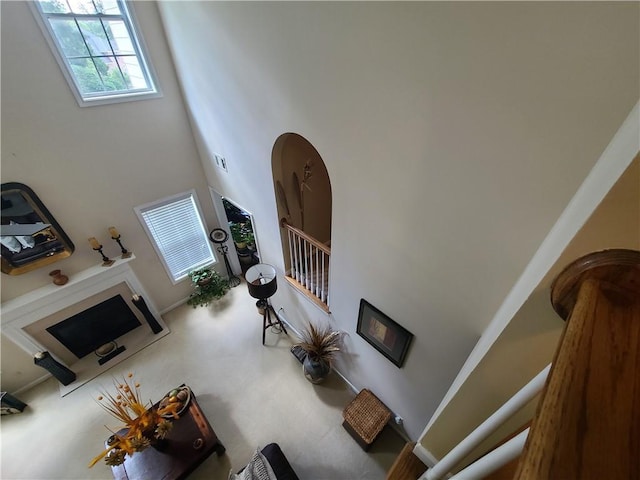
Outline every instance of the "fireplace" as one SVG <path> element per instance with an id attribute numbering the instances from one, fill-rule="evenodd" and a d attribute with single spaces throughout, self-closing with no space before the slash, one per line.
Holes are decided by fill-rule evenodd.
<path id="1" fill-rule="evenodd" d="M 60 385 L 61 395 L 65 395 L 169 333 L 156 308 L 130 267 L 133 256 L 126 259 L 116 258 L 116 263 L 110 267 L 97 266 L 71 276 L 69 282 L 63 286 L 48 285 L 2 304 L 2 330 L 11 340 L 32 356 L 41 351 L 47 351 L 58 361 L 72 370 L 78 376 L 74 382 L 66 386 Z M 144 298 L 150 314 L 159 323 L 153 328 L 149 325 L 144 313 L 139 309 L 139 297 Z M 118 352 L 94 352 L 103 345 L 113 343 Z M 134 295 L 138 300 L 134 304 Z"/>
<path id="2" fill-rule="evenodd" d="M 97 353 L 100 357 L 102 348 L 105 354 L 109 353 L 108 346 L 116 342 L 116 340 L 138 327 L 142 325 L 133 312 L 128 306 L 122 296 L 118 294 L 62 321 L 46 328 L 46 331 L 59 341 L 62 345 L 80 359 L 91 353 Z"/>

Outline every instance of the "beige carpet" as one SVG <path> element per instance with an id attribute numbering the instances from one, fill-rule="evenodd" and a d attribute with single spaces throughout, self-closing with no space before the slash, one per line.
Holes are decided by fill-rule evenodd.
<path id="1" fill-rule="evenodd" d="M 237 471 L 248 461 L 256 448 L 271 442 L 278 442 L 301 480 L 331 480 L 382 479 L 404 445 L 404 440 L 388 426 L 369 452 L 364 452 L 342 427 L 342 409 L 355 396 L 335 373 L 322 385 L 313 385 L 304 378 L 300 364 L 289 351 L 293 338 L 268 331 L 265 347 L 261 345 L 261 317 L 255 308 L 255 300 L 248 295 L 246 285 L 240 284 L 215 306 L 195 309 L 184 305 L 162 316 L 173 332 L 62 399 L 59 394 L 57 381 L 52 378 L 17 397 L 29 405 L 22 414 L 1 417 L 0 476 L 3 480 L 88 479 L 111 479 L 110 469 L 101 462 L 89 470 L 86 465 L 101 449 L 108 432 L 104 425 L 117 430 L 119 424 L 99 407 L 95 399 L 101 390 L 109 389 L 113 378 L 132 372 L 142 385 L 142 394 L 155 402 L 174 386 L 185 383 L 191 387 L 210 423 L 227 449 L 227 454 L 219 458 L 214 453 L 188 478 L 215 480 L 226 479 L 230 470 Z"/>

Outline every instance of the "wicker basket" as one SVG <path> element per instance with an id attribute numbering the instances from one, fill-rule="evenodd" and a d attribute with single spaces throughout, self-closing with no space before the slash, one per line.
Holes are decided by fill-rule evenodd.
<path id="1" fill-rule="evenodd" d="M 363 389 L 358 394 L 345 408 L 343 412 L 344 421 L 343 425 L 366 451 L 374 441 L 391 418 L 391 412 L 369 389 Z"/>

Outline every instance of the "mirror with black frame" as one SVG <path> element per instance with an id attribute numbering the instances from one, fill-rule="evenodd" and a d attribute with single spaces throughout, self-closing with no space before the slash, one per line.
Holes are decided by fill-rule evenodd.
<path id="1" fill-rule="evenodd" d="M 0 231 L 1 253 L 1 271 L 6 274 L 13 275 L 19 275 L 50 264 L 68 257 L 72 254 L 75 248 L 71 240 L 57 222 L 53 216 L 31 188 L 23 184 L 15 182 L 1 184 L 1 224 Z"/>

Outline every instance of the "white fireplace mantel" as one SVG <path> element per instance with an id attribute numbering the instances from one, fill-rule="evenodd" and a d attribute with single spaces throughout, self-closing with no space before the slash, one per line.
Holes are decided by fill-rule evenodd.
<path id="1" fill-rule="evenodd" d="M 71 275 L 67 284 L 60 286 L 50 284 L 3 303 L 1 320 L 3 333 L 18 346 L 33 357 L 36 353 L 48 350 L 47 346 L 42 344 L 28 333 L 24 328 L 68 307 L 72 306 L 119 284 L 126 284 L 131 293 L 142 296 L 150 311 L 164 329 L 160 334 L 153 335 L 147 325 L 143 323 L 142 333 L 138 333 L 130 339 L 126 352 L 98 367 L 96 360 L 84 358 L 71 365 L 67 364 L 78 376 L 77 381 L 66 387 L 60 385 L 63 396 L 161 337 L 169 333 L 168 327 L 164 324 L 154 303 L 145 291 L 129 263 L 135 259 L 133 255 L 127 259 L 116 258 L 114 264 L 108 267 L 97 265 L 81 272 Z"/>

